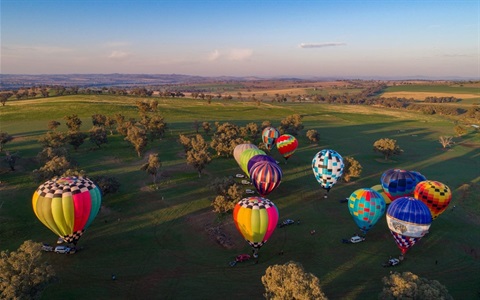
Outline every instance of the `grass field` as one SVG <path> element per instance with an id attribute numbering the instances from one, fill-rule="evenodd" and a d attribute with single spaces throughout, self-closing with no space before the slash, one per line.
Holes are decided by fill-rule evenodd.
<path id="1" fill-rule="evenodd" d="M 382 288 L 381 279 L 392 271 L 410 271 L 420 276 L 439 281 L 447 287 L 455 299 L 477 299 L 480 288 L 480 205 L 478 201 L 480 190 L 480 136 L 472 131 L 462 138 L 456 138 L 454 147 L 445 151 L 438 142 L 439 135 L 454 135 L 453 120 L 409 112 L 369 107 L 317 104 L 284 103 L 280 104 L 213 100 L 210 105 L 205 101 L 186 99 L 159 99 L 159 110 L 170 127 L 162 141 L 150 143 L 146 152 L 158 152 L 162 165 L 158 191 L 150 188 L 151 179 L 140 167 L 147 157 L 139 158 L 121 136 L 109 137 L 109 143 L 97 151 L 87 142 L 71 155 L 89 176 L 104 175 L 114 176 L 122 183 L 119 192 L 104 197 L 101 212 L 78 244 L 83 249 L 74 255 L 43 254 L 45 258 L 55 269 L 59 278 L 43 293 L 43 299 L 225 299 L 262 299 L 263 286 L 260 279 L 268 266 L 293 260 L 302 263 L 305 269 L 319 278 L 324 292 L 331 299 L 376 299 Z M 295 113 L 302 114 L 305 128 L 298 137 L 299 147 L 287 164 L 275 148 L 269 153 L 280 162 L 284 174 L 282 184 L 267 197 L 279 207 L 280 218 L 300 219 L 302 224 L 278 229 L 260 251 L 259 263 L 245 262 L 232 268 L 228 264 L 237 254 L 250 252 L 249 246 L 236 231 L 230 215 L 220 219 L 211 212 L 210 203 L 216 196 L 206 187 L 213 179 L 242 172 L 233 158 L 215 158 L 199 179 L 197 172 L 185 164 L 182 147 L 176 142 L 179 134 L 193 134 L 193 121 L 230 122 L 240 125 L 268 120 L 276 127 L 284 117 Z M 32 158 L 42 149 L 37 139 L 46 132 L 48 120 L 57 120 L 64 124 L 63 115 L 79 114 L 83 121 L 82 130 L 90 130 L 92 114 L 98 113 L 110 115 L 120 112 L 128 117 L 136 117 L 135 97 L 83 96 L 78 95 L 43 99 L 13 101 L 0 108 L 1 129 L 16 137 L 4 147 L 21 155 L 16 172 L 10 172 L 2 158 L 0 172 L 0 250 L 14 250 L 25 240 L 54 243 L 57 238 L 35 218 L 31 206 L 31 197 L 37 186 L 30 177 L 31 171 L 39 167 Z M 452 209 L 448 210 L 432 223 L 429 234 L 408 252 L 405 261 L 394 269 L 382 268 L 381 264 L 389 257 L 400 254 L 383 218 L 368 232 L 366 241 L 359 244 L 342 244 L 341 240 L 358 231 L 346 205 L 337 200 L 347 197 L 356 189 L 378 184 L 382 173 L 391 167 L 419 171 L 429 179 L 443 182 L 453 190 Z M 311 160 L 318 151 L 326 148 L 336 149 L 342 156 L 352 156 L 363 165 L 362 176 L 350 183 L 337 183 L 325 199 L 311 169 Z M 373 142 L 384 137 L 396 139 L 404 153 L 387 161 L 372 151 Z M 221 246 L 206 229 L 217 225 L 233 244 L 228 248 Z M 308 129 L 316 129 L 320 134 L 320 143 L 310 144 L 304 134 Z M 111 280 L 112 273 L 118 277 L 116 281 Z M 313 228 L 318 233 L 309 235 Z M 63 124 L 58 130 L 66 130 Z"/>

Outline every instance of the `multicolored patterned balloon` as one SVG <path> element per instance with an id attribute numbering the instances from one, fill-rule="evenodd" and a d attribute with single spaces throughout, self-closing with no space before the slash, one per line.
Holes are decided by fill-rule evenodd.
<path id="1" fill-rule="evenodd" d="M 92 181 L 87 178 L 79 177 L 63 177 L 50 180 L 39 186 L 33 195 L 32 204 L 34 212 L 38 219 L 49 229 L 68 243 L 76 243 L 95 218 L 101 206 L 101 193 L 98 187 Z"/>
<path id="2" fill-rule="evenodd" d="M 248 163 L 252 157 L 256 156 L 257 155 L 266 155 L 266 153 L 264 151 L 257 148 L 258 149 L 248 149 L 244 150 L 240 156 L 240 161 L 239 165 L 240 167 L 247 176 L 250 177 L 250 174 L 248 168 Z"/>
<path id="3" fill-rule="evenodd" d="M 371 229 L 384 214 L 386 209 L 386 204 L 384 198 L 378 193 L 372 189 L 368 188 L 362 188 L 353 192 L 350 196 L 348 202 L 348 207 L 351 214 L 355 222 L 362 232 L 365 234 Z"/>
<path id="4" fill-rule="evenodd" d="M 280 185 L 283 176 L 282 171 L 279 166 L 275 162 L 265 161 L 260 161 L 255 163 L 250 170 L 250 174 L 251 180 L 256 189 L 261 196 L 264 197 L 270 193 Z"/>
<path id="5" fill-rule="evenodd" d="M 381 184 L 385 192 L 389 198 L 393 201 L 398 198 L 403 197 L 412 196 L 416 185 L 418 183 L 417 179 L 417 175 L 409 171 L 398 169 L 389 169 L 382 174 L 381 179 Z"/>
<path id="6" fill-rule="evenodd" d="M 413 194 L 415 198 L 421 201 L 426 204 L 430 211 L 433 219 L 436 219 L 440 214 L 444 212 L 451 201 L 452 197 L 452 193 L 450 188 L 444 184 L 440 182 L 427 180 L 428 181 L 423 181 L 417 184 Z"/>
<path id="7" fill-rule="evenodd" d="M 429 208 L 422 202 L 412 197 L 401 197 L 392 202 L 387 209 L 386 220 L 391 233 L 394 238 L 397 245 L 404 254 L 418 241 L 426 234 L 427 234 L 432 221 L 432 217 Z"/>
<path id="8" fill-rule="evenodd" d="M 235 147 L 233 153 L 234 158 L 236 161 L 239 166 L 240 164 L 240 157 L 243 152 L 244 151 L 248 149 L 257 149 L 259 148 L 255 145 L 250 143 L 243 143 L 245 144 L 240 144 Z"/>
<path id="9" fill-rule="evenodd" d="M 286 160 L 294 153 L 298 146 L 298 142 L 296 138 L 293 136 L 289 134 L 283 134 L 276 139 L 276 145 L 278 150 Z"/>
<path id="10" fill-rule="evenodd" d="M 262 140 L 264 143 L 267 149 L 270 150 L 276 142 L 276 140 L 279 136 L 280 135 L 277 129 L 269 126 L 269 127 L 264 128 L 264 129 L 262 132 Z"/>
<path id="11" fill-rule="evenodd" d="M 391 203 L 391 200 L 387 195 L 383 189 L 382 185 L 380 184 L 370 187 L 372 189 L 381 195 L 387 205 Z"/>
<path id="12" fill-rule="evenodd" d="M 322 188 L 326 189 L 327 191 L 340 179 L 343 174 L 344 164 L 342 156 L 334 150 L 329 149 L 325 149 L 318 152 L 314 157 L 312 161 L 312 169 L 316 179 L 320 184 Z"/>
<path id="13" fill-rule="evenodd" d="M 272 201 L 262 197 L 252 196 L 254 197 L 248 197 L 241 200 L 235 205 L 233 213 L 233 218 L 237 229 L 244 238 L 254 249 L 258 249 L 264 245 L 273 233 L 277 225 L 279 217 L 278 209 L 277 208 Z"/>

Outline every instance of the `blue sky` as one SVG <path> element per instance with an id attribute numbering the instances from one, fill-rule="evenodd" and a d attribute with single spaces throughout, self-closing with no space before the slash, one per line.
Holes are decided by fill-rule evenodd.
<path id="1" fill-rule="evenodd" d="M 171 73 L 210 76 L 340 76 L 346 77 L 415 76 L 480 78 L 480 0 L 412 0 L 318 1 L 312 0 L 282 1 L 174 0 L 170 1 L 130 0 L 1 0 L 1 74 L 135 73 L 164 74 Z"/>

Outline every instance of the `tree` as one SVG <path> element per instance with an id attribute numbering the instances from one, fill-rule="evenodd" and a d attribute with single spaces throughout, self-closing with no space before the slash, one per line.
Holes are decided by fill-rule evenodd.
<path id="1" fill-rule="evenodd" d="M 60 122 L 53 120 L 52 120 L 48 122 L 48 129 L 51 130 L 55 131 L 61 124 Z"/>
<path id="2" fill-rule="evenodd" d="M 102 127 L 106 125 L 107 116 L 100 114 L 95 114 L 93 115 L 92 116 L 92 122 L 93 126 L 102 126 Z"/>
<path id="3" fill-rule="evenodd" d="M 94 126 L 90 129 L 89 134 L 90 132 L 90 137 L 89 135 L 90 142 L 94 143 L 99 149 L 103 143 L 104 144 L 108 143 L 106 130 L 104 129 L 106 128 L 98 126 Z"/>
<path id="4" fill-rule="evenodd" d="M 137 152 L 138 157 L 141 157 L 142 151 L 146 148 L 147 144 L 147 135 L 144 129 L 141 128 L 137 126 L 132 126 L 128 128 L 127 135 L 124 139 L 128 141 L 134 146 L 136 152 Z"/>
<path id="5" fill-rule="evenodd" d="M 52 159 L 53 157 L 58 156 L 58 157 L 63 156 L 67 158 L 68 160 L 69 156 L 68 150 L 64 147 L 44 147 L 41 152 L 38 153 L 36 157 L 39 162 L 44 164 L 48 161 Z"/>
<path id="6" fill-rule="evenodd" d="M 182 134 L 179 137 L 179 142 L 184 148 L 185 153 L 191 149 L 191 138 L 188 137 Z"/>
<path id="7" fill-rule="evenodd" d="M 142 164 L 141 170 L 145 171 L 152 176 L 153 185 L 154 184 L 156 184 L 156 181 L 159 170 L 161 166 L 161 162 L 158 157 L 158 153 L 151 153 L 153 154 L 149 154 L 148 162 L 143 165 Z"/>
<path id="8" fill-rule="evenodd" d="M 319 134 L 316 130 L 312 129 L 307 131 L 306 136 L 312 143 L 318 143 L 319 139 Z"/>
<path id="9" fill-rule="evenodd" d="M 200 134 L 197 134 L 196 137 L 190 140 L 191 149 L 186 152 L 186 156 L 187 164 L 192 165 L 198 172 L 199 178 L 201 177 L 202 171 L 211 161 L 210 153 L 208 151 L 208 145 Z"/>
<path id="10" fill-rule="evenodd" d="M 447 147 L 451 147 L 453 143 L 453 137 L 451 136 L 440 136 L 439 138 L 439 142 L 445 150 Z"/>
<path id="11" fill-rule="evenodd" d="M 67 140 L 67 138 L 64 133 L 60 132 L 54 132 L 56 131 L 52 132 L 47 132 L 44 136 L 39 138 L 38 141 L 44 146 L 42 147 L 47 147 L 56 148 L 64 146 Z"/>
<path id="12" fill-rule="evenodd" d="M 79 130 L 82 123 L 81 119 L 75 114 L 68 116 L 63 117 L 66 121 L 66 125 L 69 131 L 77 131 Z"/>
<path id="13" fill-rule="evenodd" d="M 353 177 L 360 177 L 360 175 L 362 171 L 362 167 L 360 163 L 352 157 L 351 156 L 347 156 L 342 160 L 344 160 L 344 164 L 343 179 L 345 182 L 349 182 L 352 176 Z"/>
<path id="14" fill-rule="evenodd" d="M 460 125 L 458 125 L 454 127 L 454 130 L 457 136 L 460 137 L 466 134 L 467 130 L 465 129 L 466 128 Z"/>
<path id="15" fill-rule="evenodd" d="M 39 299 L 42 292 L 51 281 L 55 280 L 55 272 L 51 265 L 49 265 L 41 260 L 41 244 L 27 239 L 15 252 L 3 251 L 0 254 L 0 299 Z"/>
<path id="16" fill-rule="evenodd" d="M 210 145 L 216 152 L 218 156 L 224 156 L 228 157 L 233 154 L 234 148 L 239 144 L 245 143 L 244 142 L 240 135 L 240 131 L 239 127 L 233 124 L 227 122 L 222 124 L 218 124 L 217 129 L 212 138 Z"/>
<path id="17" fill-rule="evenodd" d="M 204 131 L 207 136 L 211 130 L 211 127 L 209 122 L 203 122 L 202 125 Z"/>
<path id="18" fill-rule="evenodd" d="M 453 299 L 453 297 L 449 294 L 447 289 L 439 282 L 435 280 L 429 280 L 425 278 L 422 278 L 410 272 L 404 272 L 402 273 L 394 272 L 387 276 L 383 277 L 382 281 L 384 285 L 383 289 L 378 298 L 383 300 L 398 299 L 411 299 L 434 300 L 438 299 L 447 300 Z"/>
<path id="19" fill-rule="evenodd" d="M 0 104 L 1 102 L 2 106 L 6 106 L 5 105 L 8 99 L 12 96 L 13 96 L 13 93 L 9 92 L 5 93 L 0 93 Z"/>
<path id="20" fill-rule="evenodd" d="M 114 126 L 116 125 L 117 121 L 113 118 L 109 116 L 106 117 L 105 126 L 106 130 L 109 130 L 111 136 L 112 135 L 113 135 Z"/>
<path id="21" fill-rule="evenodd" d="M 290 134 L 296 136 L 304 127 L 302 123 L 302 116 L 298 114 L 294 114 L 286 117 L 282 120 L 280 125 L 278 129 L 281 134 Z"/>
<path id="22" fill-rule="evenodd" d="M 7 162 L 11 170 L 11 171 L 15 171 L 15 165 L 17 160 L 21 158 L 20 157 L 17 152 L 12 154 L 8 151 L 6 151 L 6 154 L 5 159 Z"/>
<path id="23" fill-rule="evenodd" d="M 90 178 L 99 188 L 102 194 L 102 196 L 104 196 L 108 194 L 117 192 L 120 187 L 120 184 L 118 180 L 114 177 L 100 175 L 98 176 L 94 176 Z"/>
<path id="24" fill-rule="evenodd" d="M 85 139 L 87 138 L 87 134 L 77 131 L 69 131 L 67 135 L 67 139 L 69 144 L 72 145 L 75 151 L 83 144 Z"/>
<path id="25" fill-rule="evenodd" d="M 55 156 L 50 160 L 45 163 L 45 165 L 40 168 L 33 171 L 32 173 L 35 181 L 38 182 L 57 176 L 60 176 L 72 167 L 70 162 L 68 161 L 66 157 L 62 156 Z"/>
<path id="26" fill-rule="evenodd" d="M 141 120 L 140 122 L 144 127 L 145 128 L 148 135 L 150 136 L 150 140 L 152 141 L 156 138 L 160 138 L 164 136 L 165 131 L 167 128 L 167 123 L 165 122 L 163 117 L 157 114 L 156 114 L 152 116 L 143 115 Z"/>
<path id="27" fill-rule="evenodd" d="M 212 202 L 213 211 L 220 214 L 224 214 L 230 212 L 234 207 L 237 202 L 241 200 L 243 191 L 241 187 L 237 184 L 233 178 L 223 177 L 225 178 L 217 178 L 212 181 L 209 186 L 214 192 L 217 196 Z"/>
<path id="28" fill-rule="evenodd" d="M 260 133 L 259 128 L 257 124 L 253 122 L 246 124 L 245 129 L 245 133 L 244 137 L 248 137 L 252 139 L 252 143 L 256 142 L 255 141 L 258 137 Z"/>
<path id="29" fill-rule="evenodd" d="M 13 136 L 10 135 L 6 132 L 0 132 L 0 152 L 3 151 L 4 145 L 9 142 L 13 140 Z"/>
<path id="30" fill-rule="evenodd" d="M 225 214 L 233 210 L 235 206 L 235 202 L 231 201 L 228 200 L 225 196 L 221 195 L 217 195 L 213 201 L 212 203 L 213 211 L 216 213 L 221 214 Z"/>
<path id="31" fill-rule="evenodd" d="M 389 160 L 387 159 L 392 155 L 399 155 L 404 151 L 397 145 L 397 141 L 392 139 L 387 138 L 383 138 L 374 142 L 373 146 L 373 150 L 376 152 L 380 152 L 381 153 L 385 156 L 385 160 Z"/>
<path id="32" fill-rule="evenodd" d="M 261 279 L 265 289 L 265 298 L 274 300 L 293 299 L 314 299 L 318 300 L 327 299 L 321 289 L 319 279 L 311 273 L 306 273 L 302 265 L 299 263 L 293 261 L 289 261 L 283 265 L 275 265 L 267 267 L 265 275 Z"/>

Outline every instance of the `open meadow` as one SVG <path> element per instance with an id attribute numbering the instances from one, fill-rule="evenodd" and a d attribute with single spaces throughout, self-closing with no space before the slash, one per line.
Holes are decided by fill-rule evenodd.
<path id="1" fill-rule="evenodd" d="M 159 101 L 158 110 L 170 127 L 163 138 L 149 143 L 143 157 L 138 157 L 129 143 L 120 134 L 108 135 L 108 143 L 98 148 L 87 140 L 77 151 L 70 149 L 71 156 L 89 176 L 105 175 L 116 177 L 121 184 L 119 192 L 104 196 L 100 213 L 77 245 L 82 249 L 72 256 L 44 252 L 43 257 L 56 269 L 58 280 L 47 287 L 41 299 L 262 299 L 263 287 L 261 278 L 268 266 L 293 261 L 300 262 L 306 270 L 319 278 L 323 291 L 329 299 L 376 299 L 382 288 L 382 278 L 392 271 L 409 271 L 445 285 L 454 299 L 479 299 L 480 288 L 480 134 L 466 124 L 467 135 L 456 137 L 454 147 L 444 150 L 438 141 L 440 135 L 454 135 L 455 120 L 445 117 L 377 107 L 315 103 L 287 103 L 212 100 L 210 104 L 206 100 L 154 98 Z M 275 147 L 269 154 L 279 161 L 283 172 L 282 184 L 267 197 L 278 206 L 281 221 L 287 218 L 302 221 L 298 224 L 277 229 L 261 249 L 258 265 L 251 260 L 232 267 L 228 264 L 238 254 L 251 252 L 250 247 L 236 230 L 231 215 L 219 217 L 212 212 L 211 201 L 217 196 L 207 187 L 214 179 L 243 173 L 233 157 L 214 157 L 200 178 L 195 170 L 186 164 L 183 148 L 177 141 L 180 134 L 194 135 L 194 122 L 229 122 L 241 126 L 253 121 L 259 125 L 267 119 L 276 127 L 282 119 L 293 114 L 302 114 L 304 128 L 297 137 L 300 145 L 287 164 Z M 41 166 L 33 159 L 42 150 L 38 138 L 46 133 L 48 120 L 56 120 L 63 124 L 57 130 L 66 131 L 64 116 L 76 114 L 84 121 L 80 130 L 87 131 L 92 127 L 91 118 L 93 114 L 113 115 L 120 112 L 127 117 L 138 117 L 136 97 L 104 95 L 74 95 L 11 101 L 0 108 L 1 130 L 15 137 L 4 149 L 20 154 L 15 171 L 10 171 L 1 154 L 0 173 L 0 250 L 15 250 L 25 240 L 54 244 L 58 238 L 38 221 L 32 210 L 31 197 L 38 185 L 32 180 L 31 172 Z M 338 202 L 357 189 L 379 184 L 382 172 L 393 168 L 419 171 L 429 179 L 445 183 L 454 191 L 450 208 L 432 222 L 429 233 L 406 254 L 406 260 L 396 267 L 383 268 L 382 263 L 390 257 L 400 254 L 383 217 L 367 234 L 365 243 L 343 245 L 342 240 L 359 231 L 345 203 Z M 326 200 L 312 172 L 311 164 L 314 154 L 325 148 L 334 149 L 343 156 L 353 156 L 364 167 L 361 176 L 348 183 L 340 182 L 333 187 Z M 372 150 L 373 143 L 380 138 L 393 138 L 405 152 L 388 160 Z M 162 165 L 157 189 L 152 188 L 151 177 L 140 169 L 152 152 L 158 152 Z M 320 133 L 320 141 L 316 144 L 310 143 L 305 134 L 311 128 Z M 228 241 L 227 246 L 221 245 L 217 240 L 219 233 Z M 212 137 L 199 129 L 207 142 Z M 402 92 L 392 87 L 388 92 Z"/>

